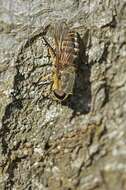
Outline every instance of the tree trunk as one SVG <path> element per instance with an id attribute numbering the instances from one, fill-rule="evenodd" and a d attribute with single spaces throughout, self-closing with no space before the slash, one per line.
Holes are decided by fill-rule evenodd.
<path id="1" fill-rule="evenodd" d="M 126 13 L 126 4 L 125 0 L 71 0 L 64 1 L 52 0 L 26 0 L 0 0 L 0 102 L 0 189 L 4 190 L 70 190 L 126 190 L 126 121 Z M 45 79 L 52 71 L 52 61 L 48 54 L 48 50 L 43 41 L 43 30 L 48 24 L 52 25 L 57 22 L 66 22 L 69 28 L 72 28 L 79 33 L 81 42 L 80 51 L 79 67 L 74 86 L 73 95 L 61 103 L 55 100 L 52 95 L 50 78 Z M 53 44 L 51 32 L 47 32 L 46 36 L 49 42 Z"/>

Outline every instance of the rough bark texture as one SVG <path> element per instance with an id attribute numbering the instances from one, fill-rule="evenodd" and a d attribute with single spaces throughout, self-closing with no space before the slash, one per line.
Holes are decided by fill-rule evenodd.
<path id="1" fill-rule="evenodd" d="M 35 190 L 126 190 L 126 1 L 124 0 L 55 0 L 0 0 L 0 189 L 26 190 Z M 49 22 L 52 24 L 58 20 L 60 22 L 64 20 L 71 27 L 76 27 L 81 37 L 83 45 L 82 52 L 82 60 L 80 66 L 80 70 L 75 82 L 75 88 L 73 96 L 65 102 L 61 104 L 53 100 L 49 92 L 51 85 L 49 81 L 42 80 L 37 83 L 40 76 L 45 76 L 51 72 L 51 62 L 48 56 L 47 49 L 44 45 L 42 39 L 42 26 L 46 26 Z M 48 32 L 47 36 L 51 40 L 51 36 Z"/>

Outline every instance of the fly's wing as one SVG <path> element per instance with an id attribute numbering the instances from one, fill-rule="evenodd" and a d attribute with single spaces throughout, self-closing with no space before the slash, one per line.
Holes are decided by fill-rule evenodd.
<path id="1" fill-rule="evenodd" d="M 58 59 L 57 65 L 58 63 L 59 68 L 63 68 L 65 66 L 73 64 L 75 59 L 77 58 L 79 50 L 79 46 L 77 33 L 73 31 L 70 31 L 66 25 L 64 24 L 66 23 L 59 23 L 54 26 L 53 34 L 55 42 L 55 47 L 56 55 Z"/>
<path id="2" fill-rule="evenodd" d="M 61 54 L 62 44 L 64 39 L 68 32 L 68 28 L 65 23 L 56 23 L 53 28 L 53 35 L 55 42 L 55 47 L 56 53 Z"/>

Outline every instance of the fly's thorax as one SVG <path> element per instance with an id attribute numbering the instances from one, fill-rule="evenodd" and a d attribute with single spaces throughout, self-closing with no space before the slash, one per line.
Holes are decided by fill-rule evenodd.
<path id="1" fill-rule="evenodd" d="M 61 86 L 63 90 L 66 94 L 73 94 L 73 90 L 75 82 L 76 72 L 75 71 L 75 67 L 71 66 L 70 65 L 67 69 L 62 71 L 61 76 Z"/>
<path id="2" fill-rule="evenodd" d="M 56 72 L 53 73 L 53 81 L 52 90 L 55 97 L 57 99 L 60 101 L 62 101 L 67 98 L 70 94 L 73 94 L 73 90 L 75 82 L 76 73 L 75 71 L 75 67 L 73 66 L 69 66 L 69 67 L 65 69 L 60 71 L 60 74 L 59 74 Z"/>

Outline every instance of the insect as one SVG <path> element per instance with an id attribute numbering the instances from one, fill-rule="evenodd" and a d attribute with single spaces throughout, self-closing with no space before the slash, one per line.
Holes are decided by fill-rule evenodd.
<path id="1" fill-rule="evenodd" d="M 54 48 L 50 45 L 45 36 L 43 36 L 43 38 L 49 50 L 50 55 L 52 60 L 52 91 L 55 98 L 56 99 L 60 101 L 61 101 L 65 100 L 68 96 L 73 94 L 73 90 L 74 88 L 76 75 L 78 66 L 77 61 L 79 53 L 79 46 L 78 33 L 74 31 L 69 29 L 68 26 L 64 23 L 58 23 L 60 24 L 55 24 L 55 25 L 52 29 L 53 39 L 54 37 L 54 43 L 55 47 Z"/>

